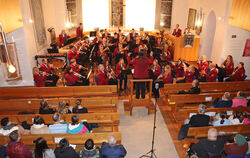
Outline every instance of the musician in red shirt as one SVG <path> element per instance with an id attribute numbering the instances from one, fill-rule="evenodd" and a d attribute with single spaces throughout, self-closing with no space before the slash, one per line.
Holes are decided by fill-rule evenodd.
<path id="1" fill-rule="evenodd" d="M 83 25 L 84 24 L 80 23 L 76 30 L 76 33 L 77 37 L 81 39 L 82 37 L 83 39 Z"/>
<path id="2" fill-rule="evenodd" d="M 224 77 L 229 77 L 232 73 L 234 69 L 234 64 L 233 59 L 231 55 L 228 55 L 226 60 L 221 64 L 221 67 L 219 67 L 218 80 L 221 82 L 223 82 Z"/>
<path id="3" fill-rule="evenodd" d="M 159 60 L 155 59 L 154 58 L 153 63 L 150 70 L 149 71 L 149 75 L 152 80 L 153 78 L 153 82 L 152 89 L 153 93 L 156 98 L 159 98 L 159 90 L 155 88 L 155 86 L 156 82 L 155 82 L 160 74 L 161 67 L 160 66 L 158 63 L 158 61 Z"/>
<path id="4" fill-rule="evenodd" d="M 72 67 L 68 67 L 66 71 L 66 73 L 65 78 L 68 86 L 79 86 L 83 85 L 83 83 L 80 79 L 80 77 L 79 77 L 76 75 L 75 75 L 73 70 Z"/>
<path id="5" fill-rule="evenodd" d="M 177 37 L 180 37 L 182 33 L 181 29 L 179 28 L 179 24 L 176 24 L 176 28 L 174 30 L 172 34 L 173 35 Z"/>
<path id="6" fill-rule="evenodd" d="M 162 79 L 164 84 L 171 83 L 173 82 L 172 70 L 170 65 L 166 65 L 163 70 L 162 74 L 158 76 L 158 79 Z"/>
<path id="7" fill-rule="evenodd" d="M 127 75 L 125 69 L 126 71 L 126 64 L 124 63 L 124 59 L 122 58 L 121 57 L 119 61 L 116 65 L 116 78 L 120 80 L 120 91 L 126 90 L 127 84 Z M 124 83 L 124 88 L 122 88 L 122 83 Z"/>
<path id="8" fill-rule="evenodd" d="M 43 58 L 42 61 L 42 65 L 40 67 L 40 71 L 44 72 L 46 73 L 42 73 L 46 76 L 46 80 L 51 80 L 52 82 L 51 86 L 56 86 L 57 82 L 59 78 L 59 76 L 58 76 L 52 72 L 53 68 L 53 65 L 48 63 L 47 59 L 45 58 Z"/>
<path id="9" fill-rule="evenodd" d="M 129 64 L 132 64 L 134 68 L 134 72 L 133 77 L 136 79 L 144 79 L 149 78 L 148 70 L 148 66 L 153 63 L 153 52 L 150 53 L 150 58 L 146 58 L 146 54 L 140 53 L 131 61 L 130 57 L 131 53 L 129 53 L 127 59 Z M 142 99 L 146 98 L 145 97 L 145 82 L 137 82 L 136 85 L 136 98 L 139 99 L 141 94 Z"/>
<path id="10" fill-rule="evenodd" d="M 80 70 L 84 70 L 87 68 L 85 68 L 81 65 L 79 65 L 77 64 L 75 59 L 71 59 L 70 63 L 71 62 L 70 68 L 71 67 L 73 71 L 74 72 L 79 73 L 82 71 Z"/>
<path id="11" fill-rule="evenodd" d="M 192 82 L 195 78 L 195 67 L 192 65 L 191 64 L 188 68 L 184 62 L 184 77 L 180 78 L 175 82 L 178 83 L 192 83 Z"/>
<path id="12" fill-rule="evenodd" d="M 36 87 L 45 87 L 45 85 L 44 80 L 45 82 L 47 77 L 45 76 L 45 72 L 43 72 L 42 76 L 39 72 L 39 69 L 36 67 L 34 67 L 33 70 L 33 74 L 34 82 Z"/>
<path id="13" fill-rule="evenodd" d="M 67 42 L 70 37 L 70 36 L 67 35 L 65 31 L 66 30 L 62 30 L 61 34 L 59 36 L 60 46 L 62 47 L 68 44 L 67 43 Z"/>
<path id="14" fill-rule="evenodd" d="M 216 82 L 218 71 L 216 68 L 216 63 L 212 62 L 209 64 L 209 68 L 205 71 L 204 71 L 201 73 L 202 77 L 205 77 L 207 82 Z"/>
<path id="15" fill-rule="evenodd" d="M 177 63 L 176 65 L 173 61 L 172 64 L 173 62 L 173 68 L 175 71 L 175 77 L 183 77 L 184 73 L 184 67 L 183 62 L 180 58 L 177 62 Z"/>
<path id="16" fill-rule="evenodd" d="M 238 66 L 236 67 L 231 75 L 226 81 L 244 81 L 245 79 L 245 73 L 244 64 L 243 62 L 239 62 Z"/>
<path id="17" fill-rule="evenodd" d="M 125 60 L 126 60 L 127 56 L 127 48 L 123 48 L 123 44 L 121 43 L 119 43 L 117 48 L 115 48 L 113 55 L 115 58 L 115 62 L 116 60 L 115 64 L 116 62 L 117 64 L 121 57 L 122 58 Z"/>
<path id="18" fill-rule="evenodd" d="M 197 61 L 199 73 L 203 73 L 202 72 L 207 70 L 208 66 L 208 62 L 206 60 L 206 56 L 204 55 L 202 55 L 198 61 Z"/>
<path id="19" fill-rule="evenodd" d="M 112 76 L 108 75 L 105 71 L 105 69 L 103 65 L 104 64 L 99 64 L 98 69 L 98 80 L 97 81 L 98 85 L 109 85 L 109 81 L 111 77 Z"/>
<path id="20" fill-rule="evenodd" d="M 170 52 L 168 44 L 164 44 L 164 46 L 162 47 L 164 47 L 162 51 L 161 58 L 160 58 L 162 62 L 170 62 L 172 58 L 171 52 Z"/>
<path id="21" fill-rule="evenodd" d="M 79 58 L 79 52 L 77 50 L 76 46 L 75 46 L 71 47 L 71 48 L 68 52 L 68 58 L 70 62 L 72 58 L 73 59 L 78 60 Z"/>

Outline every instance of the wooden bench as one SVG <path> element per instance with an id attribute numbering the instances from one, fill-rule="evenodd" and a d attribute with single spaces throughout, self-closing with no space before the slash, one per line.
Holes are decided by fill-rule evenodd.
<path id="1" fill-rule="evenodd" d="M 232 92 L 230 91 L 249 90 L 250 88 L 250 81 L 239 81 L 235 82 L 200 82 L 200 85 L 201 93 L 214 92 L 227 92 L 225 91 Z M 177 83 L 175 84 L 164 84 L 164 88 L 161 88 L 161 92 L 163 92 L 165 96 L 166 95 L 177 93 L 180 91 L 185 90 L 187 91 L 188 90 L 193 87 L 191 83 Z"/>
<path id="2" fill-rule="evenodd" d="M 95 128 L 94 127 L 93 132 L 100 132 L 107 131 L 116 132 L 118 131 L 118 127 L 120 123 L 120 113 L 116 112 L 112 112 L 114 113 L 91 113 L 81 114 L 77 114 L 78 116 L 80 121 L 83 122 L 83 120 L 87 120 L 88 123 L 98 123 L 99 128 Z M 26 115 L 0 115 L 0 120 L 3 118 L 8 117 L 10 121 L 14 124 L 20 124 L 24 121 L 27 121 L 28 124 L 33 124 L 33 119 L 35 116 L 39 116 L 36 114 L 30 114 Z M 39 115 L 42 116 L 46 124 L 54 124 L 54 122 L 52 118 L 53 115 L 51 114 L 43 114 Z M 60 119 L 66 122 L 71 122 L 71 117 L 76 114 L 62 114 L 61 116 L 60 114 Z"/>
<path id="3" fill-rule="evenodd" d="M 78 99 L 82 99 L 82 105 L 87 108 L 89 112 L 115 112 L 117 111 L 118 103 L 118 97 L 94 97 L 88 98 L 84 97 L 77 98 L 64 97 L 60 98 L 48 98 L 46 99 L 49 105 L 53 105 L 52 108 L 57 108 L 59 101 L 64 101 L 70 105 L 71 106 L 75 107 L 75 101 Z M 23 111 L 27 111 L 37 113 L 39 113 L 40 103 L 41 99 L 35 98 L 27 98 L 25 99 L 16 99 L 0 100 L 0 114 L 18 114 L 18 112 Z"/>
<path id="4" fill-rule="evenodd" d="M 117 86 L 115 85 L 104 85 L 102 86 L 82 86 L 62 87 L 18 87 L 4 88 L 0 88 L 0 99 L 7 99 L 28 98 L 39 98 L 68 97 L 83 97 L 83 96 L 87 97 L 100 96 L 116 96 L 117 94 Z"/>
<path id="5" fill-rule="evenodd" d="M 198 104 L 188 104 L 187 106 L 187 103 L 211 103 L 217 98 L 221 98 L 224 94 L 224 92 L 219 92 L 221 93 L 212 93 L 194 94 L 180 94 L 178 95 L 174 94 L 170 95 L 167 97 L 165 98 L 168 98 L 165 104 L 171 106 L 173 112 L 175 112 L 182 108 L 195 107 L 193 106 Z M 231 98 L 234 98 L 237 94 L 237 92 L 231 92 Z M 250 96 L 250 91 L 245 91 L 246 97 L 249 96 Z"/>
<path id="6" fill-rule="evenodd" d="M 148 114 L 152 114 L 154 111 L 154 105 L 151 99 L 152 99 L 152 79 L 132 79 L 128 81 L 130 81 L 129 91 L 129 100 L 128 102 L 124 102 L 124 110 L 125 114 L 130 115 L 132 115 L 133 107 L 146 107 L 148 110 Z M 134 94 L 134 87 L 133 85 L 137 83 L 135 82 L 144 82 L 149 83 L 149 90 L 147 94 L 146 92 L 147 87 L 145 85 L 145 97 L 144 99 L 140 98 L 141 99 L 136 99 L 136 96 Z"/>
<path id="7" fill-rule="evenodd" d="M 30 150 L 34 150 L 35 146 L 34 142 L 37 138 L 42 137 L 46 140 L 49 147 L 49 148 L 54 149 L 58 146 L 58 143 L 60 139 L 64 138 L 68 139 L 70 145 L 71 144 L 76 145 L 76 151 L 82 150 L 84 148 L 84 144 L 87 139 L 93 139 L 95 145 L 100 147 L 102 143 L 103 142 L 107 142 L 108 137 L 112 135 L 116 137 L 118 145 L 119 144 L 121 144 L 122 137 L 121 132 L 106 132 L 104 133 L 95 133 L 75 134 L 36 134 L 22 135 L 21 138 L 21 142 L 28 146 Z M 0 136 L 0 145 L 3 145 L 9 142 L 9 137 L 7 136 Z"/>

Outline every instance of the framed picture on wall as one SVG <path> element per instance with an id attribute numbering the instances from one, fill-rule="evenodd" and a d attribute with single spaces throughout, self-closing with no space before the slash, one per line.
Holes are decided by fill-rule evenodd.
<path id="1" fill-rule="evenodd" d="M 250 56 L 250 39 L 247 39 L 245 44 L 244 53 L 243 51 L 243 56 L 248 57 Z"/>
<path id="2" fill-rule="evenodd" d="M 195 29 L 195 25 L 196 13 L 196 9 L 189 8 L 188 21 L 187 26 L 190 26 L 191 29 Z"/>

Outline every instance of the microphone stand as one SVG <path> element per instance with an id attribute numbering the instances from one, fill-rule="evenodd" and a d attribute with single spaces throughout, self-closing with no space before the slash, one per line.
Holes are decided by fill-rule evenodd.
<path id="1" fill-rule="evenodd" d="M 152 147 L 150 151 L 143 155 L 138 158 L 142 158 L 145 157 L 152 158 L 157 158 L 157 157 L 155 153 L 154 145 L 155 141 L 155 137 L 156 123 L 157 105 L 157 98 L 155 94 L 155 102 L 154 106 L 155 106 L 154 116 L 153 131 L 152 143 Z M 156 83 L 155 85 L 155 89 L 158 90 L 159 88 L 159 83 Z"/>

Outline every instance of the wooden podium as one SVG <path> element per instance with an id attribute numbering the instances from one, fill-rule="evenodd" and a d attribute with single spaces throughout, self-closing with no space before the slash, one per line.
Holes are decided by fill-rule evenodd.
<path id="1" fill-rule="evenodd" d="M 174 46 L 173 60 L 176 61 L 180 58 L 186 61 L 197 61 L 198 57 L 199 50 L 200 38 L 196 36 L 194 37 L 193 46 L 192 48 L 184 48 L 184 35 L 183 35 L 180 37 L 176 37 L 170 34 L 165 35 L 172 41 L 173 41 L 174 45 L 173 48 Z"/>

